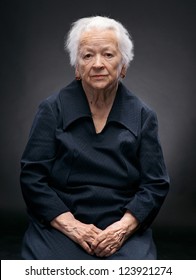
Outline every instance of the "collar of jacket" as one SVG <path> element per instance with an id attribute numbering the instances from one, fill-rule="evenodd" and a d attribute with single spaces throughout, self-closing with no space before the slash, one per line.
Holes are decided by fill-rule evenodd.
<path id="1" fill-rule="evenodd" d="M 120 82 L 118 88 L 116 97 L 107 121 L 107 123 L 112 122 L 116 122 L 121 124 L 131 131 L 137 137 L 141 121 L 141 110 L 142 104 L 140 100 L 135 96 Z M 80 118 L 85 118 L 87 117 L 92 118 L 90 110 L 86 96 L 82 86 L 81 81 L 74 81 L 60 91 L 60 100 L 62 108 L 63 124 L 63 128 L 64 130 L 73 122 Z"/>

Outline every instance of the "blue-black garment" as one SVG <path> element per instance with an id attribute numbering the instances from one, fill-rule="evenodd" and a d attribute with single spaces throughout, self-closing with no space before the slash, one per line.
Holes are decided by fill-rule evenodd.
<path id="1" fill-rule="evenodd" d="M 104 129 L 100 133 L 96 132 L 88 103 L 80 81 L 74 81 L 58 93 L 49 97 L 40 104 L 31 129 L 29 139 L 21 160 L 21 187 L 28 211 L 30 224 L 25 234 L 22 251 L 23 259 L 99 259 L 95 256 L 88 255 L 80 246 L 58 231 L 50 226 L 50 221 L 57 216 L 68 211 L 72 212 L 76 219 L 87 224 L 91 223 L 99 228 L 103 229 L 120 219 L 127 209 L 140 221 L 140 228 L 133 236 L 129 238 L 119 251 L 107 259 L 156 259 L 156 251 L 153 241 L 150 226 L 157 214 L 168 192 L 169 181 L 158 136 L 157 118 L 155 113 L 121 83 L 119 83 L 118 90 Z"/>

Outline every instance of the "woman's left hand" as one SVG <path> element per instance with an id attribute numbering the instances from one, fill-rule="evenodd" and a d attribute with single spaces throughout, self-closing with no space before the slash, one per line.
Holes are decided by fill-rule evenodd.
<path id="1" fill-rule="evenodd" d="M 122 219 L 114 223 L 109 226 L 99 234 L 98 235 L 91 245 L 91 247 L 96 255 L 99 257 L 107 257 L 113 254 L 118 250 L 120 249 L 125 240 L 133 234 L 138 226 L 138 222 L 134 216 L 127 210 L 127 211 L 122 218 Z"/>

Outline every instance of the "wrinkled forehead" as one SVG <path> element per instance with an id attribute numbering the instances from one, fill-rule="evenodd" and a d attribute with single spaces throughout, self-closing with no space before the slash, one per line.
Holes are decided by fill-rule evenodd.
<path id="1" fill-rule="evenodd" d="M 115 31 L 111 29 L 100 29 L 94 28 L 83 32 L 80 37 L 79 44 L 79 48 L 89 45 L 88 46 L 110 45 L 113 47 L 118 48 L 118 39 Z"/>

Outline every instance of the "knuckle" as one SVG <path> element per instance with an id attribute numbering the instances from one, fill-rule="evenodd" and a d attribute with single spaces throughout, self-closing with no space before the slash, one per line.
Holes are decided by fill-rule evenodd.
<path id="1" fill-rule="evenodd" d="M 105 245 L 101 243 L 99 246 L 99 249 L 100 251 L 105 249 Z"/>
<path id="2" fill-rule="evenodd" d="M 83 242 L 83 239 L 80 235 L 78 238 L 78 242 L 81 243 Z"/>

